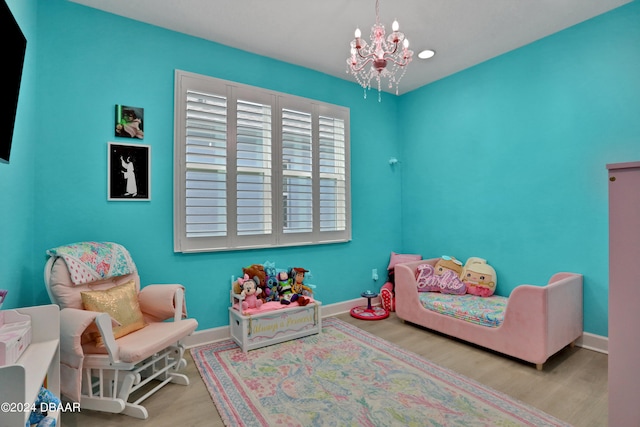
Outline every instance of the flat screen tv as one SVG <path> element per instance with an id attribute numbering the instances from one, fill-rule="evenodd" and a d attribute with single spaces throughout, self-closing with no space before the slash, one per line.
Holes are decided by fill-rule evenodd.
<path id="1" fill-rule="evenodd" d="M 3 99 L 5 110 L 0 116 L 0 129 L 4 129 L 0 138 L 0 162 L 8 163 L 10 158 L 14 127 L 26 48 L 27 41 L 6 2 L 2 0 L 0 6 L 0 27 L 8 37 L 3 47 L 4 52 L 3 57 Z"/>

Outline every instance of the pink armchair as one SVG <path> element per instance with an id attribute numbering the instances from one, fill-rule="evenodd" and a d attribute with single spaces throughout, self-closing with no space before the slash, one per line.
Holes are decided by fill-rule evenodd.
<path id="1" fill-rule="evenodd" d="M 71 400 L 80 403 L 81 408 L 123 414 L 142 419 L 148 418 L 148 412 L 141 402 L 170 382 L 185 385 L 189 384 L 188 378 L 178 372 L 186 366 L 182 341 L 197 328 L 197 320 L 186 318 L 186 306 L 183 286 L 177 284 L 163 285 L 149 285 L 141 289 L 139 276 L 127 250 L 119 245 L 107 242 L 83 242 L 48 250 L 49 258 L 45 267 L 45 282 L 50 300 L 61 307 L 61 342 L 61 393 Z M 137 306 L 141 316 L 134 331 L 122 336 L 117 329 L 124 326 L 109 309 L 124 313 L 123 319 L 130 317 L 131 313 L 138 313 Z M 104 312 L 84 310 L 83 293 L 106 303 Z M 145 394 L 133 401 L 130 395 L 153 381 L 157 383 Z M 126 289 L 132 290 L 127 297 Z"/>

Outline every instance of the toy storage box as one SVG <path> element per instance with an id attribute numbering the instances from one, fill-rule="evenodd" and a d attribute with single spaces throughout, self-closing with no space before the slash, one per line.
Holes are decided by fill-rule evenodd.
<path id="1" fill-rule="evenodd" d="M 230 333 L 232 338 L 241 348 L 243 352 L 286 341 L 320 333 L 321 325 L 320 301 L 315 300 L 305 306 L 293 306 L 257 314 L 244 315 L 233 307 L 229 307 Z"/>
<path id="2" fill-rule="evenodd" d="M 31 343 L 31 321 L 29 316 L 13 312 L 0 312 L 0 366 L 9 365 L 13 364 L 19 359 L 22 354 Z"/>

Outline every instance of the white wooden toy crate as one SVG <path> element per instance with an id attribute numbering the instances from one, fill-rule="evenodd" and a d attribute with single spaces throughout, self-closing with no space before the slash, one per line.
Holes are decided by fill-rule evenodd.
<path id="1" fill-rule="evenodd" d="M 230 332 L 232 338 L 241 348 L 243 352 L 278 343 L 310 335 L 321 333 L 321 301 L 314 300 L 305 306 L 293 306 L 254 314 L 244 315 L 234 307 L 229 307 Z"/>

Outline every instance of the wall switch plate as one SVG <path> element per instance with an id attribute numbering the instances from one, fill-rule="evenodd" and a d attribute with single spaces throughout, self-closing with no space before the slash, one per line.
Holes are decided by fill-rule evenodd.
<path id="1" fill-rule="evenodd" d="M 372 278 L 375 282 L 376 281 L 378 280 L 378 274 L 377 269 L 372 269 Z"/>

